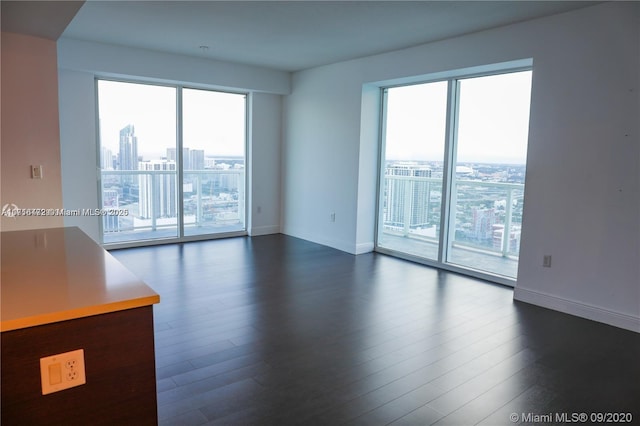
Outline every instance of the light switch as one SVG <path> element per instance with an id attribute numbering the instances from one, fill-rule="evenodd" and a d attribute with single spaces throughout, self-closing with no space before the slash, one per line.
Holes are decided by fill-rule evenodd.
<path id="1" fill-rule="evenodd" d="M 42 165 L 32 165 L 31 168 L 32 175 L 32 179 L 41 179 L 43 178 L 43 174 Z"/>
<path id="2" fill-rule="evenodd" d="M 62 382 L 62 368 L 60 363 L 55 363 L 50 365 L 49 366 L 49 383 L 50 385 L 54 385 L 58 384 Z"/>

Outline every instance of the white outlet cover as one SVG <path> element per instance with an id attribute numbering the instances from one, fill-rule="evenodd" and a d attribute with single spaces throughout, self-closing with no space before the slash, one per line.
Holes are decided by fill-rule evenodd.
<path id="1" fill-rule="evenodd" d="M 83 348 L 72 351 L 45 357 L 40 359 L 42 394 L 45 395 L 81 385 L 86 383 L 84 352 Z"/>

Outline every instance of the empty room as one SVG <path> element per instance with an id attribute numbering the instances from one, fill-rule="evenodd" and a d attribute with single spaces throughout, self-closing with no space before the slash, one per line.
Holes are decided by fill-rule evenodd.
<path id="1" fill-rule="evenodd" d="M 2 1 L 1 278 L 1 424 L 252 425 L 468 425 L 636 423 L 640 415 L 640 2 L 281 1 Z"/>

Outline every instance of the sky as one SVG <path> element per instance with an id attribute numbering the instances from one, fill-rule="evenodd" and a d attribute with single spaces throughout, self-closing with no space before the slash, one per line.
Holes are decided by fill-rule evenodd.
<path id="1" fill-rule="evenodd" d="M 526 164 L 531 78 L 531 71 L 464 79 L 460 79 L 457 161 Z M 99 80 L 99 96 L 100 136 L 102 146 L 110 148 L 115 156 L 119 151 L 119 130 L 133 123 L 138 141 L 138 152 L 144 160 L 157 159 L 166 156 L 166 148 L 176 147 L 176 87 Z M 422 161 L 443 161 L 446 120 L 447 82 L 434 82 L 388 89 L 385 158 L 389 160 Z M 183 147 L 193 149 L 205 149 L 205 156 L 245 156 L 245 124 L 246 96 L 205 90 L 183 89 Z"/>
<path id="2" fill-rule="evenodd" d="M 172 87 L 99 80 L 98 87 L 100 134 L 101 146 L 109 148 L 115 156 L 119 150 L 119 136 L 120 130 L 130 124 L 134 125 L 138 143 L 138 152 L 144 160 L 157 159 L 166 156 L 166 148 L 176 147 L 176 88 Z M 205 149 L 205 155 L 228 156 L 245 156 L 245 95 L 233 94 L 203 90 L 183 89 L 183 147 L 193 149 Z"/>
<path id="3" fill-rule="evenodd" d="M 526 164 L 531 80 L 531 71 L 464 79 L 460 79 L 457 162 L 476 162 Z M 443 161 L 446 123 L 447 81 L 421 84 L 388 89 L 386 133 L 386 160 Z"/>

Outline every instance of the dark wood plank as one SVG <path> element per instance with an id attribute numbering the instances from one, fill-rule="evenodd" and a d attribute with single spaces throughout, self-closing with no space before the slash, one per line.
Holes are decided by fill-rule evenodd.
<path id="1" fill-rule="evenodd" d="M 350 422 L 354 424 L 509 424 L 510 413 L 588 410 L 633 411 L 636 420 L 640 418 L 637 406 L 640 396 L 640 335 L 512 300 L 512 289 L 377 254 L 351 255 L 282 234 L 112 251 L 118 259 L 160 293 L 163 302 L 154 309 L 155 320 L 159 423 L 165 425 L 212 424 L 250 425 L 335 424 Z"/>

